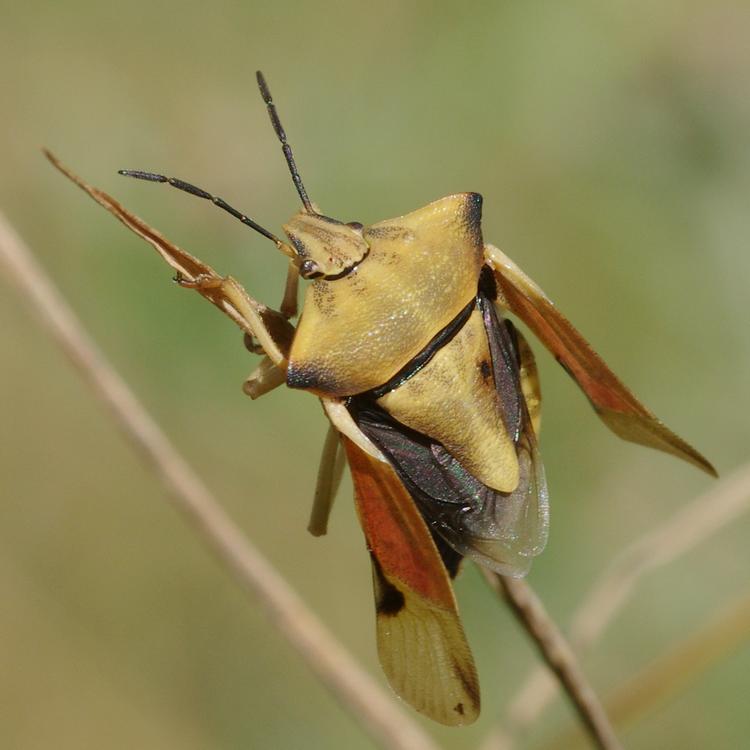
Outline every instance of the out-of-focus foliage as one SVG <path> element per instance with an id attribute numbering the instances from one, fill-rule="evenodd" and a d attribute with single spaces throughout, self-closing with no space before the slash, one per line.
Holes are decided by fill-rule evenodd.
<path id="1" fill-rule="evenodd" d="M 747 330 L 750 269 L 750 8 L 744 0 L 499 3 L 125 3 L 38 1 L 4 5 L 0 31 L 0 205 L 40 256 L 100 343 L 233 514 L 352 651 L 377 672 L 368 563 L 346 485 L 326 538 L 313 539 L 304 531 L 325 422 L 313 398 L 281 390 L 253 404 L 239 390 L 254 363 L 236 331 L 196 296 L 176 289 L 156 255 L 50 169 L 37 150 L 43 145 L 217 269 L 234 274 L 264 302 L 279 302 L 285 264 L 272 245 L 206 204 L 163 187 L 126 181 L 114 172 L 123 167 L 150 169 L 192 180 L 239 206 L 274 231 L 298 205 L 254 82 L 254 69 L 265 70 L 311 195 L 327 214 L 366 223 L 403 213 L 450 192 L 475 189 L 485 196 L 484 234 L 532 274 L 651 408 L 726 471 L 749 458 L 750 337 Z M 0 602 L 0 746 L 11 748 L 365 748 L 370 741 L 317 683 L 162 499 L 162 490 L 10 289 L 0 282 Z M 539 354 L 545 401 L 543 447 L 552 495 L 551 543 L 530 578 L 561 622 L 614 551 L 707 487 L 709 480 L 686 464 L 618 441 L 602 428 L 577 390 L 547 355 Z M 699 624 L 749 580 L 748 519 L 649 580 L 585 666 L 604 693 Z M 629 748 L 746 746 L 750 649 L 743 650 L 625 732 Z M 483 682 L 484 714 L 478 725 L 461 731 L 433 730 L 446 747 L 470 747 L 489 728 L 534 659 L 525 639 L 472 570 L 458 581 L 458 595 Z M 560 703 L 533 731 L 541 739 L 570 718 Z"/>

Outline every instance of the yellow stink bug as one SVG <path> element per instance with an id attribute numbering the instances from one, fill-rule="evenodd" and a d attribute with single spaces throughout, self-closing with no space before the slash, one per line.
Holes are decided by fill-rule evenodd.
<path id="1" fill-rule="evenodd" d="M 175 271 L 178 284 L 197 291 L 229 316 L 245 333 L 248 346 L 264 357 L 244 389 L 255 398 L 283 383 L 318 396 L 331 425 L 323 454 L 311 530 L 322 534 L 345 455 L 352 474 L 358 512 L 372 559 L 379 658 L 393 690 L 420 712 L 443 724 L 458 725 L 475 721 L 481 706 L 476 668 L 461 625 L 450 580 L 464 556 L 503 575 L 523 576 L 547 542 L 548 493 L 538 447 L 540 392 L 533 354 L 520 332 L 503 316 L 510 311 L 529 327 L 579 385 L 604 423 L 622 438 L 674 454 L 715 475 L 709 462 L 672 432 L 635 398 L 531 279 L 498 249 L 483 242 L 481 223 L 482 198 L 474 192 L 447 196 L 411 213 L 368 226 L 327 217 L 309 200 L 263 75 L 257 81 L 303 207 L 284 227 L 284 241 L 223 201 L 192 184 L 148 172 L 124 171 L 127 176 L 168 184 L 216 204 L 271 241 L 289 258 L 289 271 L 280 312 L 252 299 L 233 278 L 218 275 L 212 268 L 169 242 L 105 193 L 88 185 L 47 154 L 55 166 L 154 248 Z M 297 327 L 289 321 L 296 317 L 298 277 L 310 281 Z"/>

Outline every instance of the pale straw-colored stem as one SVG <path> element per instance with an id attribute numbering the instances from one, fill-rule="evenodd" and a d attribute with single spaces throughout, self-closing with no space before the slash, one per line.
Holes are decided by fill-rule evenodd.
<path id="1" fill-rule="evenodd" d="M 58 290 L 5 218 L 0 213 L 0 259 L 6 267 L 2 279 L 13 284 L 36 313 L 46 330 L 76 366 L 97 397 L 103 401 L 119 426 L 131 440 L 165 486 L 173 505 L 181 511 L 205 542 L 227 567 L 243 587 L 262 603 L 273 625 L 292 645 L 315 674 L 381 747 L 405 750 L 435 750 L 435 744 L 406 712 L 349 654 L 223 510 L 215 498 L 98 349 Z"/>

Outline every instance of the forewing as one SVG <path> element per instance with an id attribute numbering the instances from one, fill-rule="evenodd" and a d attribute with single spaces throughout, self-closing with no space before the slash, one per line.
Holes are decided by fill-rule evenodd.
<path id="1" fill-rule="evenodd" d="M 582 389 L 602 421 L 614 432 L 623 439 L 670 453 L 691 463 L 715 477 L 715 468 L 697 451 L 670 430 L 634 396 L 614 374 L 584 338 L 556 308 L 540 288 L 498 249 L 490 245 L 485 245 L 485 256 L 494 271 L 502 303 L 528 325 Z"/>
<path id="2" fill-rule="evenodd" d="M 527 574 L 534 556 L 540 553 L 546 544 L 548 528 L 548 497 L 546 481 L 534 431 L 519 382 L 519 357 L 512 330 L 498 320 L 491 302 L 482 296 L 480 302 L 489 339 L 496 385 L 502 401 L 505 426 L 515 443 L 520 467 L 520 482 L 514 491 L 503 494 L 484 485 L 465 469 L 442 445 L 422 434 L 405 427 L 372 402 L 354 399 L 350 405 L 356 424 L 381 450 L 392 464 L 432 531 L 442 536 L 456 551 L 501 574 L 517 577 Z"/>
<path id="3" fill-rule="evenodd" d="M 449 578 L 429 530 L 399 478 L 390 466 L 373 458 L 347 438 L 342 437 L 353 478 L 358 513 L 372 558 L 377 620 L 377 643 L 381 664 L 394 691 L 418 711 L 443 724 L 460 725 L 471 723 L 477 718 L 480 709 L 479 688 L 475 665 L 462 628 Z"/>

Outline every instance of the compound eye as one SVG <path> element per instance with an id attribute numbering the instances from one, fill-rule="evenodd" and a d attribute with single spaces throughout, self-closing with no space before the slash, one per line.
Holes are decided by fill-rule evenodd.
<path id="1" fill-rule="evenodd" d="M 351 228 L 358 233 L 361 234 L 364 228 L 363 224 L 359 222 L 354 221 L 346 223 L 348 224 L 346 225 Z"/>
<path id="2" fill-rule="evenodd" d="M 303 261 L 299 269 L 300 276 L 305 279 L 313 279 L 324 275 L 315 261 L 308 259 Z"/>

